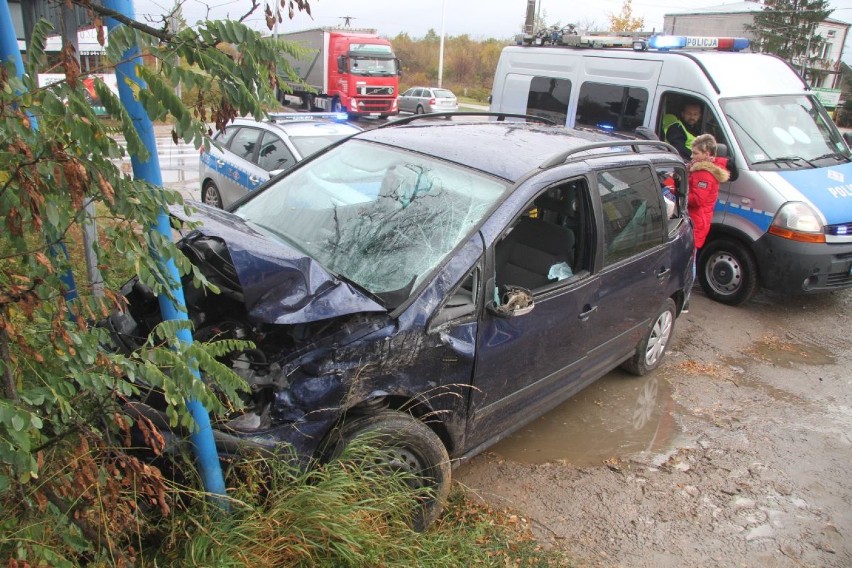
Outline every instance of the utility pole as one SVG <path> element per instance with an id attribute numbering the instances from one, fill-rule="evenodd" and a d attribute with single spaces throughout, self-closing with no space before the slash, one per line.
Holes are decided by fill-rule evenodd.
<path id="1" fill-rule="evenodd" d="M 439 51 L 438 81 L 437 85 L 440 89 L 442 86 L 443 63 L 444 55 L 444 48 L 445 26 L 445 0 L 442 0 L 441 21 L 441 29 Z"/>

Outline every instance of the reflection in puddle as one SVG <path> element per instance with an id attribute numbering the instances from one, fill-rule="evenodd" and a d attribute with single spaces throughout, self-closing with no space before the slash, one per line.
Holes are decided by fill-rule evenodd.
<path id="1" fill-rule="evenodd" d="M 560 406 L 524 427 L 505 440 L 492 447 L 490 451 L 510 460 L 528 463 L 540 463 L 559 461 L 581 466 L 598 465 L 613 457 L 620 458 L 643 451 L 658 452 L 668 449 L 680 432 L 673 416 L 674 406 L 669 383 L 653 374 L 643 377 L 636 377 L 620 371 L 613 371 Z"/>

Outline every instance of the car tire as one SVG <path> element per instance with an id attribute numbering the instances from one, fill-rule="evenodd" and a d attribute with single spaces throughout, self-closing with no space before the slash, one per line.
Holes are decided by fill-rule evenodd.
<path id="1" fill-rule="evenodd" d="M 623 369 L 637 376 L 643 376 L 658 367 L 664 358 L 666 349 L 673 337 L 677 307 L 672 299 L 668 298 L 652 321 L 644 336 L 637 346 L 635 354 L 621 365 Z"/>
<path id="2" fill-rule="evenodd" d="M 422 531 L 437 519 L 449 494 L 451 483 L 451 468 L 446 448 L 440 438 L 425 424 L 407 413 L 389 410 L 385 410 L 374 414 L 354 417 L 347 419 L 331 433 L 325 445 L 324 458 L 328 462 L 340 456 L 346 446 L 359 438 L 367 437 L 371 444 L 375 444 L 389 459 L 380 466 L 416 474 L 418 482 L 412 485 L 413 489 L 429 488 L 432 492 L 413 513 L 410 520 L 413 530 Z"/>
<path id="3" fill-rule="evenodd" d="M 201 199 L 205 204 L 222 209 L 223 209 L 223 202 L 219 191 L 216 185 L 212 181 L 208 181 L 203 187 L 201 194 Z"/>
<path id="4" fill-rule="evenodd" d="M 708 241 L 702 249 L 698 263 L 698 278 L 704 292 L 715 301 L 730 305 L 739 305 L 749 300 L 758 289 L 757 264 L 751 251 L 740 241 L 734 239 L 720 238 L 712 241 Z"/>
<path id="5" fill-rule="evenodd" d="M 425 113 L 424 109 L 422 105 L 418 105 L 415 110 L 415 114 L 419 114 L 417 115 L 423 114 Z"/>

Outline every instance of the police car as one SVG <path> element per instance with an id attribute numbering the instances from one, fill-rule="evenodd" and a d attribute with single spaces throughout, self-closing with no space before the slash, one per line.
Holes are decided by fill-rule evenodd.
<path id="1" fill-rule="evenodd" d="M 269 120 L 259 121 L 249 118 L 236 119 L 213 138 L 214 142 L 208 150 L 202 147 L 200 161 L 201 200 L 207 204 L 220 208 L 227 208 L 248 193 L 263 184 L 273 176 L 290 168 L 298 162 L 334 143 L 363 130 L 346 122 L 347 113 L 269 113 Z"/>

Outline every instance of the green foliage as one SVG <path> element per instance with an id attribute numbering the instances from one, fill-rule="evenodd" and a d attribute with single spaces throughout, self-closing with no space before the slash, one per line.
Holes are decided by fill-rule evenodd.
<path id="1" fill-rule="evenodd" d="M 827 0 L 766 0 L 762 11 L 755 15 L 753 25 L 746 25 L 745 29 L 754 35 L 756 48 L 761 52 L 775 54 L 801 69 L 813 63 L 816 59 L 815 54 L 820 52 L 825 39 L 815 32 L 816 26 L 831 15 L 832 11 Z"/>
<path id="2" fill-rule="evenodd" d="M 473 40 L 467 35 L 445 37 L 442 86 L 456 92 L 466 88 L 491 90 L 494 73 L 502 48 L 509 44 L 510 40 L 487 39 L 483 40 Z M 403 71 L 401 89 L 404 90 L 411 86 L 437 86 L 439 59 L 439 37 L 430 35 L 420 39 L 413 39 L 408 34 L 402 33 L 390 39 L 397 57 L 402 61 Z"/>
<path id="3" fill-rule="evenodd" d="M 565 558 L 539 549 L 523 519 L 474 504 L 460 492 L 454 493 L 445 516 L 426 533 L 414 532 L 406 523 L 408 513 L 415 503 L 406 474 L 401 472 L 393 474 L 361 465 L 383 461 L 367 443 L 355 443 L 337 461 L 305 471 L 293 465 L 294 456 L 280 455 L 273 459 L 261 457 L 240 461 L 230 473 L 241 481 L 232 495 L 231 514 L 224 519 L 201 498 L 193 499 L 188 511 L 163 527 L 162 545 L 150 561 L 159 566 L 202 566 L 235 567 L 273 566 L 304 567 L 422 566 L 454 568 L 458 566 L 569 566 Z"/>
<path id="4" fill-rule="evenodd" d="M 148 156 L 132 120 L 119 99 L 98 79 L 93 86 L 113 119 L 103 122 L 89 105 L 78 64 L 67 52 L 60 57 L 66 80 L 40 88 L 36 77 L 46 64 L 45 45 L 51 26 L 42 21 L 35 25 L 24 74 L 19 78 L 12 63 L 0 65 L 0 216 L 4 223 L 0 246 L 0 505 L 6 514 L 0 523 L 0 562 L 25 561 L 32 565 L 75 565 L 83 560 L 128 563 L 135 554 L 131 543 L 144 537 L 146 516 L 139 513 L 137 504 L 154 502 L 167 512 L 167 494 L 161 474 L 121 448 L 134 421 L 155 454 L 165 443 L 148 422 L 123 415 L 119 402 L 152 387 L 165 394 L 171 424 L 190 431 L 195 427 L 185 401 L 195 399 L 214 412 L 236 409 L 245 382 L 219 359 L 252 345 L 231 340 L 192 345 L 175 339 L 187 322 L 163 322 L 138 352 L 126 353 L 114 348 L 108 330 L 95 325 L 123 302 L 118 288 L 132 272 L 157 293 L 170 295 L 175 285 L 164 265 L 172 260 L 180 273 L 215 292 L 169 239 L 151 229 L 167 208 L 184 206 L 181 196 L 123 172 L 117 162 L 129 153 L 144 161 Z M 262 116 L 264 105 L 274 101 L 274 86 L 293 73 L 281 55 L 296 49 L 267 39 L 238 22 L 208 22 L 164 39 L 123 25 L 111 32 L 107 54 L 112 62 L 131 62 L 146 85 L 126 82 L 151 119 L 173 122 L 174 136 L 199 146 L 209 142 L 208 120 L 221 127 L 236 114 Z M 95 295 L 81 266 L 82 226 L 95 211 L 100 239 L 94 250 L 107 275 L 105 297 Z M 174 93 L 179 80 L 198 96 L 188 106 Z M 135 47 L 155 61 L 187 64 L 162 64 L 157 73 L 142 65 Z M 76 290 L 69 289 L 68 274 L 76 283 Z"/>

